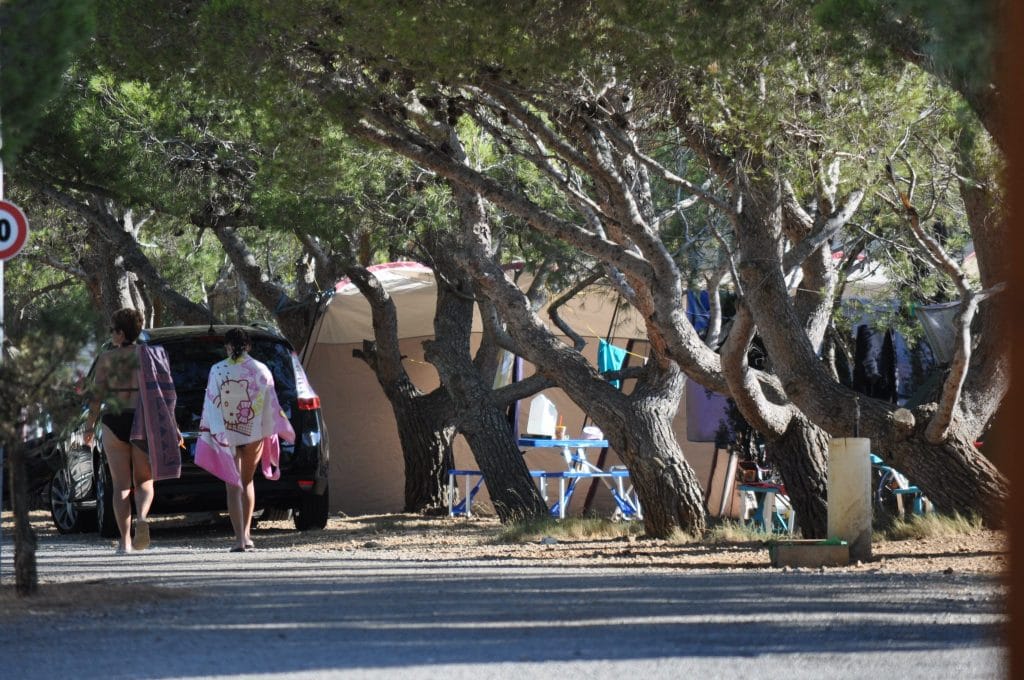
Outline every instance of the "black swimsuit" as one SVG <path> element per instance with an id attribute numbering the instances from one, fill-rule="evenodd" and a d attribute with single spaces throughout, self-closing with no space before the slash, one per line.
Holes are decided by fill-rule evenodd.
<path id="1" fill-rule="evenodd" d="M 107 412 L 102 414 L 101 419 L 101 423 L 107 426 L 118 439 L 126 443 L 130 443 L 131 433 L 135 413 L 135 409 L 123 409 L 117 413 Z M 139 388 L 128 387 L 116 389 L 120 392 L 137 392 Z"/>
<path id="2" fill-rule="evenodd" d="M 125 409 L 118 413 L 103 413 L 101 420 L 102 424 L 108 427 L 115 436 L 120 440 L 126 443 L 130 443 L 131 432 L 135 413 L 134 409 Z"/>

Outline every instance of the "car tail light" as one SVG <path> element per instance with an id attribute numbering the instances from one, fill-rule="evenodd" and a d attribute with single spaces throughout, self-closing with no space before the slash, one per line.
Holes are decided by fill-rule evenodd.
<path id="1" fill-rule="evenodd" d="M 298 486 L 304 491 L 312 491 L 314 484 L 314 480 L 298 480 Z"/>
<path id="2" fill-rule="evenodd" d="M 314 397 L 302 398 L 298 398 L 298 410 L 318 410 L 320 407 L 320 401 L 318 396 L 312 396 Z"/>

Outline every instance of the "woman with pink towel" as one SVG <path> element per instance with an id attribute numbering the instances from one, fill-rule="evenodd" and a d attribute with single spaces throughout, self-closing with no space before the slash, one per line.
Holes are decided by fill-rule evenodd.
<path id="1" fill-rule="evenodd" d="M 295 440 L 294 430 L 282 411 L 274 387 L 273 375 L 266 365 L 250 357 L 251 338 L 243 328 L 232 328 L 225 334 L 225 345 L 229 357 L 211 367 L 205 398 L 195 459 L 195 463 L 226 482 L 228 508 L 235 535 L 236 544 L 231 552 L 244 552 L 255 548 L 251 536 L 251 525 L 255 503 L 254 478 L 257 466 L 262 461 L 262 472 L 267 479 L 279 479 L 279 436 L 290 442 Z"/>

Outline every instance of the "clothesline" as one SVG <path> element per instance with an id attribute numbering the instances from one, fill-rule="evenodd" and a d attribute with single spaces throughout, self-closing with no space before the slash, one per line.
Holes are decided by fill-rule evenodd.
<path id="1" fill-rule="evenodd" d="M 620 348 L 610 343 L 606 343 L 609 345 L 619 350 L 624 353 L 639 359 L 646 361 L 647 357 L 640 355 L 630 351 L 623 348 Z M 600 341 L 604 340 L 600 335 L 596 333 L 593 328 L 587 325 L 587 330 L 589 330 L 592 336 L 596 338 Z"/>

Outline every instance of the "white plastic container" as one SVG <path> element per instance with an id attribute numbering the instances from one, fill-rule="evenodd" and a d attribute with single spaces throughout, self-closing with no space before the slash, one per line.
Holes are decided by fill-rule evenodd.
<path id="1" fill-rule="evenodd" d="M 526 431 L 526 437 L 545 438 L 554 438 L 558 415 L 555 405 L 544 394 L 539 394 L 531 400 Z"/>

